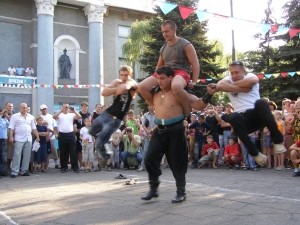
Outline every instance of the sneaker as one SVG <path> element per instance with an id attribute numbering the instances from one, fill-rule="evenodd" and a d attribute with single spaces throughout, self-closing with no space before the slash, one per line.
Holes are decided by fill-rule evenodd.
<path id="1" fill-rule="evenodd" d="M 238 164 L 235 164 L 233 168 L 236 170 L 239 170 L 240 168 Z"/>
<path id="2" fill-rule="evenodd" d="M 75 168 L 72 170 L 76 173 L 80 173 L 80 172 L 79 168 Z"/>
<path id="3" fill-rule="evenodd" d="M 267 164 L 267 156 L 263 154 L 260 152 L 259 151 L 258 155 L 253 157 L 257 164 L 261 166 L 263 166 Z"/>
<path id="4" fill-rule="evenodd" d="M 55 165 L 55 169 L 60 169 L 60 166 L 59 165 Z"/>
<path id="5" fill-rule="evenodd" d="M 29 172 L 27 171 L 20 176 L 30 176 Z"/>
<path id="6" fill-rule="evenodd" d="M 259 171 L 259 169 L 257 168 L 251 168 L 252 171 Z"/>
<path id="7" fill-rule="evenodd" d="M 113 152 L 110 144 L 106 143 L 105 142 L 104 147 L 106 151 L 106 154 L 109 154 L 111 157 L 113 154 Z"/>
<path id="8" fill-rule="evenodd" d="M 63 173 L 65 173 L 69 170 L 66 168 L 62 168 L 61 171 Z"/>
<path id="9" fill-rule="evenodd" d="M 286 152 L 287 150 L 283 143 L 281 144 L 273 144 L 273 148 L 274 154 L 277 154 Z"/>
<path id="10" fill-rule="evenodd" d="M 100 172 L 101 171 L 101 167 L 99 166 L 98 166 L 91 171 L 93 172 Z"/>
<path id="11" fill-rule="evenodd" d="M 145 171 L 145 168 L 141 166 L 141 168 L 140 166 L 137 170 L 138 172 Z"/>
<path id="12" fill-rule="evenodd" d="M 111 167 L 109 166 L 107 166 L 107 171 L 110 172 L 111 172 Z"/>
<path id="13" fill-rule="evenodd" d="M 293 177 L 297 177 L 300 176 L 300 171 L 293 171 L 292 175 Z"/>
<path id="14" fill-rule="evenodd" d="M 11 174 L 10 178 L 11 177 L 12 178 L 16 178 L 18 176 L 14 174 Z"/>

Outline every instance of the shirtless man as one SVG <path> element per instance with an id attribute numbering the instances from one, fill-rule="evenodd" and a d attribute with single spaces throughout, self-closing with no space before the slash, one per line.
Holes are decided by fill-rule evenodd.
<path id="1" fill-rule="evenodd" d="M 200 69 L 199 61 L 194 47 L 193 47 L 192 43 L 185 39 L 176 35 L 177 26 L 172 20 L 167 20 L 162 23 L 161 27 L 161 31 L 166 43 L 161 47 L 160 51 L 160 55 L 157 63 L 156 68 L 157 69 L 163 66 L 167 66 L 171 67 L 174 71 L 174 78 L 172 81 L 171 87 L 172 91 L 178 99 L 183 108 L 185 116 L 190 114 L 191 110 L 190 105 L 186 100 L 188 97 L 188 93 L 183 89 L 187 86 L 192 87 L 196 84 L 199 77 Z M 143 96 L 145 100 L 148 104 L 152 103 L 152 88 L 158 85 L 157 82 L 157 74 L 154 74 L 141 82 L 139 85 L 139 93 Z M 188 75 L 191 71 L 192 76 Z"/>
<path id="2" fill-rule="evenodd" d="M 152 137 L 150 141 L 148 151 L 145 156 L 145 167 L 148 174 L 150 190 L 146 195 L 142 197 L 142 200 L 148 200 L 158 197 L 159 176 L 161 175 L 160 163 L 164 154 L 166 155 L 170 168 L 176 181 L 177 193 L 174 199 L 172 199 L 172 203 L 180 203 L 186 200 L 186 194 L 185 190 L 186 182 L 185 175 L 187 171 L 187 163 L 188 157 L 187 148 L 187 144 L 185 136 L 185 128 L 183 123 L 184 117 L 184 111 L 180 102 L 171 89 L 171 83 L 173 78 L 174 72 L 170 67 L 162 67 L 156 70 L 157 75 L 157 79 L 160 89 L 153 96 L 153 101 L 151 105 L 153 105 L 155 109 L 155 122 L 158 128 L 154 129 Z M 187 102 L 194 108 L 196 104 L 198 108 L 204 108 L 212 96 L 215 89 L 211 89 L 208 85 L 208 93 L 201 99 L 191 95 Z"/>
<path id="3" fill-rule="evenodd" d="M 127 66 L 120 67 L 119 74 L 120 78 L 112 81 L 110 85 L 104 88 L 102 92 L 102 96 L 114 96 L 114 100 L 113 104 L 109 107 L 96 118 L 93 122 L 89 129 L 90 134 L 96 137 L 95 144 L 96 148 L 103 158 L 107 160 L 111 157 L 113 153 L 110 146 L 108 142 L 111 136 L 119 127 L 124 117 L 127 113 L 129 109 L 131 101 L 135 96 L 136 92 L 136 82 L 131 78 L 133 71 L 131 67 Z"/>

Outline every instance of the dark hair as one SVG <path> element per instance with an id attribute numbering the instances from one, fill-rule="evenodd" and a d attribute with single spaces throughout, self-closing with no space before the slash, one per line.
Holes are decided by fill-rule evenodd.
<path id="1" fill-rule="evenodd" d="M 234 61 L 230 63 L 229 66 L 238 66 L 236 65 L 244 67 L 244 65 L 242 61 Z"/>
<path id="2" fill-rule="evenodd" d="M 170 25 L 171 28 L 176 30 L 177 28 L 177 27 L 176 23 L 171 20 L 165 20 L 161 25 L 161 26 Z"/>
<path id="3" fill-rule="evenodd" d="M 159 68 L 156 70 L 156 72 L 158 75 L 162 75 L 163 74 L 167 76 L 167 77 L 174 76 L 174 72 L 172 68 L 167 66 L 163 66 Z"/>
<path id="4" fill-rule="evenodd" d="M 231 134 L 228 138 L 229 141 L 231 139 L 235 141 L 233 142 L 237 142 L 238 140 L 236 136 L 232 135 Z"/>

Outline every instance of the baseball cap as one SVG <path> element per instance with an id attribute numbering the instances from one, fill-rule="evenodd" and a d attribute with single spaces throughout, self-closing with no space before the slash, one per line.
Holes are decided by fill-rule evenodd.
<path id="1" fill-rule="evenodd" d="M 43 104 L 40 106 L 40 109 L 47 109 L 47 105 Z"/>

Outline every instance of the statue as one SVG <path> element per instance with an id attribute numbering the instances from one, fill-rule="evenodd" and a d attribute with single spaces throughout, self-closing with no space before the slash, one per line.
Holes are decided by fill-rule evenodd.
<path id="1" fill-rule="evenodd" d="M 63 49 L 64 54 L 60 56 L 59 60 L 60 68 L 60 78 L 65 79 L 70 79 L 70 72 L 72 65 L 70 59 L 68 55 L 66 55 L 67 51 L 65 48 L 64 51 Z"/>

